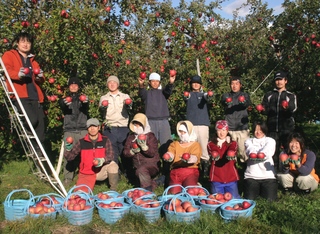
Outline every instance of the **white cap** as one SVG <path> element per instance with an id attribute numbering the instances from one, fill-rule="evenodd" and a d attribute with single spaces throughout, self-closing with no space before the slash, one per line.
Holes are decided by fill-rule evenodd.
<path id="1" fill-rule="evenodd" d="M 159 74 L 157 73 L 151 73 L 149 77 L 149 80 L 156 80 L 160 81 L 160 77 L 161 78 Z"/>

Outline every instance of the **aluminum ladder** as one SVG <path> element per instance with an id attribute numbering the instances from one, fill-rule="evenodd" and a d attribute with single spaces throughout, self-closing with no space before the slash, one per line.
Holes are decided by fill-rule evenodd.
<path id="1" fill-rule="evenodd" d="M 9 76 L 1 57 L 0 58 L 0 81 L 5 93 L 4 103 L 8 111 L 12 126 L 16 131 L 25 153 L 29 162 L 32 162 L 31 168 L 34 174 L 40 179 L 50 183 L 51 186 L 63 197 L 67 196 L 66 190 L 61 181 L 59 177 L 59 172 L 55 170 L 40 141 L 29 119 L 25 110 Z M 17 103 L 23 113 L 19 113 L 16 107 L 13 103 L 11 97 L 13 94 Z M 30 130 L 31 131 L 27 131 L 24 126 L 24 122 L 26 122 Z M 41 154 L 35 150 L 35 146 L 38 146 L 41 152 Z M 12 91 L 9 91 L 7 85 L 11 88 Z M 5 83 L 7 78 L 8 83 L 9 84 Z"/>

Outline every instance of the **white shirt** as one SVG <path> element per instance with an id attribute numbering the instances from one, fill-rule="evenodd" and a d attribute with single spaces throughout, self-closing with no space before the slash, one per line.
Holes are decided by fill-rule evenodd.
<path id="1" fill-rule="evenodd" d="M 250 138 L 245 141 L 245 147 L 246 153 L 249 157 L 250 153 L 255 153 L 262 152 L 266 155 L 266 160 L 261 162 L 262 161 L 255 161 L 248 159 L 247 162 L 247 167 L 244 175 L 245 179 L 251 178 L 252 179 L 260 180 L 265 179 L 275 179 L 276 177 L 275 178 L 274 162 L 272 156 L 274 155 L 275 151 L 276 143 L 274 139 L 265 136 L 265 137 L 259 139 L 257 138 Z"/>

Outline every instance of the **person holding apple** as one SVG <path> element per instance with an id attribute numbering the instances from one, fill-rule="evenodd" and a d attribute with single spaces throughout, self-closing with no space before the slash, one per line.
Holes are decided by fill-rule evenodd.
<path id="1" fill-rule="evenodd" d="M 71 77 L 68 81 L 68 93 L 64 98 L 60 98 L 58 102 L 64 116 L 64 123 L 63 128 L 64 134 L 63 138 L 66 142 L 64 150 L 68 150 L 72 144 L 75 144 L 82 138 L 87 134 L 87 130 L 86 123 L 88 119 L 89 113 L 89 105 L 87 97 L 82 100 L 80 99 L 81 95 L 80 91 L 80 80 L 76 77 Z M 64 169 L 63 173 L 64 177 L 64 185 L 67 186 L 71 184 L 75 175 L 75 171 L 76 171 L 79 165 L 79 157 L 76 157 L 75 160 L 70 161 L 64 160 Z"/>
<path id="2" fill-rule="evenodd" d="M 294 114 L 297 109 L 297 100 L 296 95 L 286 89 L 286 86 L 288 82 L 288 73 L 283 71 L 279 71 L 274 74 L 275 89 L 266 93 L 263 98 L 262 105 L 263 108 L 261 112 L 262 114 L 267 116 L 268 136 L 273 138 L 276 142 L 276 150 L 274 156 L 273 155 L 276 171 L 280 170 L 279 169 L 279 159 L 280 147 L 287 147 L 287 139 L 289 134 L 294 131 L 295 127 Z"/>
<path id="3" fill-rule="evenodd" d="M 210 160 L 207 149 L 207 145 L 209 140 L 209 132 L 210 120 L 209 116 L 208 103 L 213 97 L 213 91 L 203 92 L 202 87 L 202 80 L 200 76 L 196 75 L 191 78 L 190 82 L 190 86 L 191 92 L 184 92 L 184 99 L 186 102 L 186 119 L 190 121 L 193 125 L 193 130 L 197 136 L 197 140 L 200 144 L 202 149 L 201 164 L 201 171 L 202 177 L 208 176 L 209 172 Z"/>
<path id="4" fill-rule="evenodd" d="M 74 144 L 69 144 L 69 146 L 65 152 L 64 155 L 67 161 L 73 161 L 80 153 L 80 159 L 78 179 L 76 185 L 80 187 L 76 190 L 81 190 L 88 193 L 88 188 L 80 185 L 84 184 L 88 186 L 92 191 L 97 181 L 103 181 L 108 178 L 110 186 L 110 189 L 115 191 L 117 190 L 119 169 L 118 165 L 114 160 L 114 155 L 113 148 L 111 142 L 108 137 L 104 136 L 100 133 L 100 125 L 99 120 L 95 118 L 87 119 L 86 125 L 87 129 L 87 133 L 84 137 Z"/>
<path id="5" fill-rule="evenodd" d="M 117 76 L 112 75 L 108 77 L 106 84 L 109 92 L 101 97 L 99 103 L 99 109 L 103 119 L 104 123 L 103 135 L 107 136 L 111 141 L 114 152 L 114 161 L 119 164 L 119 158 L 122 154 L 125 141 L 129 132 L 128 123 L 129 125 L 129 113 L 132 108 L 133 102 L 129 95 L 121 92 L 119 88 L 120 84 L 119 80 Z M 129 170 L 132 165 L 126 158 L 122 158 L 121 162 L 123 167 L 122 169 L 125 174 L 130 174 Z"/>
<path id="6" fill-rule="evenodd" d="M 167 152 L 163 156 L 163 160 L 170 163 L 171 167 L 169 185 L 178 184 L 185 187 L 188 186 L 197 186 L 199 178 L 199 168 L 200 160 L 202 153 L 200 144 L 196 141 L 197 137 L 193 129 L 193 125 L 190 121 L 187 120 L 183 121 L 179 121 L 176 127 L 177 133 L 180 139 L 179 141 L 174 141 L 170 144 Z M 175 194 L 181 192 L 181 189 L 178 187 L 173 187 L 169 193 Z"/>
<path id="7" fill-rule="evenodd" d="M 39 65 L 35 59 L 35 55 L 32 54 L 33 36 L 26 32 L 17 33 L 13 44 L 15 48 L 5 52 L 2 57 L 2 59 L 9 76 L 6 80 L 8 91 L 11 92 L 12 90 L 8 81 L 10 78 L 19 97 L 25 111 L 41 143 L 43 143 L 45 139 L 45 117 L 43 109 L 44 95 L 41 86 L 45 80 L 44 74 Z M 22 114 L 22 110 L 18 104 L 15 97 L 12 97 L 13 104 L 18 108 L 18 112 Z M 31 143 L 33 143 L 38 155 L 42 155 L 40 148 L 33 139 Z M 24 125 L 27 131 L 31 131 L 26 121 L 25 120 Z"/>
<path id="8" fill-rule="evenodd" d="M 249 127 L 248 122 L 249 124 L 248 112 L 247 110 L 251 103 L 250 97 L 248 93 L 242 91 L 242 81 L 240 77 L 236 76 L 232 76 L 230 79 L 230 85 L 231 91 L 223 94 L 221 99 L 221 103 L 224 108 L 225 119 L 228 123 L 229 129 L 228 133 L 229 133 L 233 141 L 236 141 L 238 146 L 239 158 L 243 164 L 248 158 L 245 152 L 244 143 L 249 137 Z"/>
<path id="9" fill-rule="evenodd" d="M 129 127 L 132 132 L 128 136 L 125 142 L 123 153 L 123 156 L 132 159 L 136 177 L 139 181 L 139 186 L 150 191 L 154 191 L 158 184 L 152 179 L 159 173 L 159 165 L 160 160 L 158 150 L 158 141 L 154 134 L 151 130 L 148 120 L 145 114 L 141 113 L 137 113 L 133 118 L 129 125 Z"/>
<path id="10" fill-rule="evenodd" d="M 223 194 L 227 192 L 231 193 L 234 198 L 240 198 L 237 182 L 239 179 L 239 177 L 236 166 L 236 162 L 237 142 L 232 140 L 228 132 L 228 121 L 224 120 L 217 121 L 215 126 L 216 132 L 215 136 L 209 142 L 207 148 L 209 155 L 211 155 L 211 165 L 209 175 L 209 180 L 211 184 L 211 194 L 219 193 Z"/>
<path id="11" fill-rule="evenodd" d="M 316 157 L 315 153 L 307 149 L 306 150 L 305 140 L 302 134 L 297 132 L 294 132 L 289 135 L 288 140 L 287 150 L 282 152 L 280 155 L 281 163 L 281 171 L 277 175 L 280 185 L 284 188 L 285 192 L 291 190 L 304 194 L 308 194 L 318 188 L 319 181 L 319 177 L 315 171 L 315 165 Z"/>
<path id="12" fill-rule="evenodd" d="M 247 166 L 244 175 L 244 198 L 254 200 L 260 196 L 261 197 L 270 201 L 273 201 L 277 199 L 277 191 L 278 185 L 277 181 L 274 167 L 273 156 L 275 151 L 276 143 L 274 139 L 267 136 L 267 126 L 265 122 L 260 121 L 256 121 L 253 125 L 254 137 L 250 138 L 245 141 L 245 145 L 246 153 L 249 159 L 247 161 Z"/>

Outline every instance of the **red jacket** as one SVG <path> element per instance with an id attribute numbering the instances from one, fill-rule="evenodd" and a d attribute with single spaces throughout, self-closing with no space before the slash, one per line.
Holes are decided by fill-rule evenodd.
<path id="1" fill-rule="evenodd" d="M 18 74 L 21 67 L 23 67 L 23 63 L 22 62 L 18 51 L 13 49 L 12 50 L 5 52 L 2 57 L 3 62 L 16 90 L 18 95 L 19 95 L 19 98 L 28 98 L 27 87 L 26 83 L 18 77 Z M 35 76 L 33 73 L 32 79 L 34 83 L 37 90 L 39 101 L 41 104 L 44 100 L 44 96 L 40 86 L 44 81 L 44 76 L 42 79 L 41 77 L 39 81 L 36 81 Z M 40 69 L 40 67 L 38 63 L 34 60 L 34 56 L 30 58 L 32 69 L 36 68 Z M 12 91 L 12 88 L 10 86 L 8 81 L 6 79 L 7 86 L 9 91 Z"/>
<path id="2" fill-rule="evenodd" d="M 234 182 L 239 180 L 239 176 L 237 170 L 235 166 L 236 162 L 236 160 L 229 160 L 226 158 L 226 154 L 228 150 L 232 150 L 237 152 L 237 143 L 236 141 L 232 141 L 229 143 L 225 142 L 222 144 L 222 148 L 220 148 L 215 144 L 211 141 L 208 144 L 208 151 L 210 156 L 212 151 L 216 151 L 220 154 L 220 159 L 217 161 L 212 161 L 209 176 L 210 181 L 214 182 L 227 183 Z"/>

